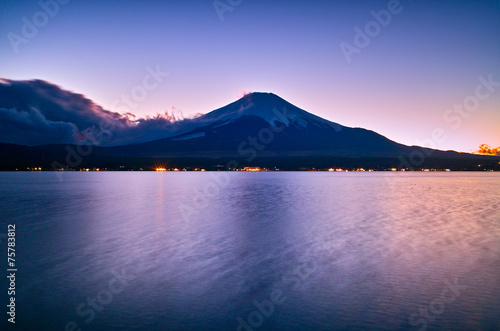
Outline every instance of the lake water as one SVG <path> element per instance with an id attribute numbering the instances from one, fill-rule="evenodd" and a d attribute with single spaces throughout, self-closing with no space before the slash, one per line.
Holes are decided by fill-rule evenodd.
<path id="1" fill-rule="evenodd" d="M 437 329 L 500 330 L 500 173 L 335 173 L 315 172 L 221 173 L 144 173 L 140 172 L 38 173 L 0 172 L 1 252 L 7 252 L 7 224 L 16 224 L 16 330 L 31 330 L 132 330 L 358 330 Z M 7 281 L 3 282 L 3 325 L 7 324 Z"/>

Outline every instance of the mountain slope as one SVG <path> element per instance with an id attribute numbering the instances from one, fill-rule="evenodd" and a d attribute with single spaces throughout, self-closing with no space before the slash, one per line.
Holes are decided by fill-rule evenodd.
<path id="1" fill-rule="evenodd" d="M 255 92 L 247 94 L 240 99 L 226 106 L 210 112 L 195 120 L 200 123 L 224 123 L 245 116 L 254 116 L 262 118 L 270 125 L 275 126 L 277 121 L 283 123 L 288 127 L 292 124 L 305 128 L 308 124 L 326 128 L 331 127 L 338 131 L 343 127 L 338 124 L 324 119 L 299 108 L 276 95 L 272 93 L 265 93 Z"/>
<path id="2" fill-rule="evenodd" d="M 196 119 L 190 124 L 195 127 L 180 134 L 164 139 L 130 146 L 115 148 L 115 152 L 132 153 L 139 155 L 152 154 L 165 157 L 189 153 L 194 156 L 198 153 L 205 155 L 210 151 L 213 155 L 240 156 L 250 153 L 252 147 L 262 156 L 267 155 L 280 156 L 297 155 L 354 156 L 394 156 L 409 148 L 392 141 L 372 131 L 358 128 L 349 128 L 314 115 L 291 104 L 279 97 L 271 93 L 251 93 L 237 101 L 222 108 L 213 111 Z"/>
<path id="3" fill-rule="evenodd" d="M 299 108 L 272 93 L 251 93 L 228 105 L 196 118 L 180 121 L 171 121 L 161 117 L 133 122 L 119 114 L 105 111 L 83 96 L 68 92 L 43 81 L 19 82 L 0 82 L 0 102 L 11 108 L 0 108 L 1 112 L 8 114 L 1 125 L 17 131 L 19 136 L 44 137 L 47 132 L 43 127 L 63 124 L 67 126 L 63 139 L 59 139 L 56 130 L 50 131 L 51 145 L 32 146 L 37 142 L 29 144 L 12 144 L 0 143 L 0 170 L 33 167 L 53 168 L 68 167 L 72 168 L 93 167 L 120 169 L 124 166 L 150 169 L 159 163 L 182 167 L 186 166 L 210 168 L 219 164 L 231 169 L 236 164 L 294 169 L 332 167 L 360 167 L 383 169 L 395 167 L 412 168 L 447 168 L 462 170 L 497 169 L 500 158 L 433 150 L 416 146 L 404 146 L 372 131 L 359 128 L 350 128 L 324 119 Z M 108 133 L 108 137 L 90 149 L 68 142 L 73 138 L 88 134 L 99 134 Z M 104 118 L 110 126 L 106 127 L 96 127 Z M 71 117 L 78 125 L 66 121 Z M 121 146 L 105 146 L 110 143 Z M 8 94 L 14 90 L 17 94 Z"/>

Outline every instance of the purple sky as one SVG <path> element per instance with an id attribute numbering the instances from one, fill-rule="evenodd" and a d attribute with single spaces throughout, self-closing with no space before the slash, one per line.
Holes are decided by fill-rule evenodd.
<path id="1" fill-rule="evenodd" d="M 273 92 L 301 108 L 342 125 L 371 129 L 401 143 L 422 145 L 431 141 L 433 131 L 440 128 L 447 137 L 430 147 L 463 151 L 476 150 L 481 143 L 500 146 L 500 86 L 480 86 L 480 78 L 500 83 L 500 4 L 497 0 L 473 1 L 394 1 L 325 1 L 221 0 L 229 10 L 217 13 L 212 0 L 146 1 L 84 1 L 72 0 L 55 10 L 55 0 L 41 0 L 52 15 L 45 15 L 39 1 L 0 1 L 0 76 L 9 79 L 42 79 L 86 96 L 107 109 L 122 112 L 129 111 L 139 116 L 151 115 L 175 108 L 187 114 L 208 112 L 234 101 L 245 91 Z M 169 76 L 160 76 L 158 81 L 146 80 L 149 89 L 143 99 L 127 104 L 120 100 L 122 95 L 138 90 L 149 73 L 147 68 L 158 68 Z M 357 40 L 357 49 L 346 58 L 342 50 L 356 47 L 355 27 L 371 34 L 370 40 Z M 376 23 L 371 11 L 391 13 L 390 22 Z M 40 25 L 35 33 L 24 27 L 26 21 Z"/>

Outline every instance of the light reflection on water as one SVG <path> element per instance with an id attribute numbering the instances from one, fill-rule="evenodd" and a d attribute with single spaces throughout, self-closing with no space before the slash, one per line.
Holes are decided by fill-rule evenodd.
<path id="1" fill-rule="evenodd" d="M 282 290 L 282 301 L 268 317 L 263 316 L 259 330 L 350 329 L 409 329 L 409 317 L 424 307 L 431 313 L 414 318 L 415 330 L 427 323 L 430 329 L 500 329 L 500 175 L 495 173 L 316 173 L 294 172 L 246 173 L 118 173 L 65 173 L 63 183 L 52 173 L 0 173 L 0 201 L 2 226 L 13 222 L 17 224 L 19 270 L 18 315 L 19 325 L 62 330 L 67 322 L 74 321 L 84 330 L 106 330 L 111 328 L 155 330 L 174 329 L 237 329 L 239 317 L 245 321 L 257 309 L 253 302 L 269 300 L 274 289 Z M 103 307 L 89 324 L 75 310 L 79 304 L 107 289 L 114 271 L 134 275 L 133 279 Z M 448 281 L 467 286 L 452 302 L 434 306 Z"/>

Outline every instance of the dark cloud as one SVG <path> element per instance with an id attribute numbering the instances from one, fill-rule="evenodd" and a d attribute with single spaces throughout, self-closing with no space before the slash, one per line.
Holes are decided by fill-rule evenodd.
<path id="1" fill-rule="evenodd" d="M 16 81 L 0 79 L 0 142 L 5 142 L 26 145 L 61 144 L 89 142 L 105 146 L 129 144 L 164 138 L 172 135 L 189 126 L 190 119 L 180 119 L 176 116 L 165 113 L 153 117 L 137 118 L 132 114 L 124 115 L 106 110 L 84 96 L 61 89 L 60 87 L 42 80 Z"/>
<path id="2" fill-rule="evenodd" d="M 74 143 L 74 134 L 77 130 L 74 124 L 47 120 L 36 107 L 28 111 L 17 111 L 16 108 L 0 108 L 0 141 L 10 143 L 26 145 L 67 143 Z"/>

